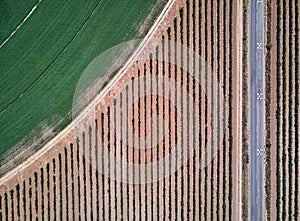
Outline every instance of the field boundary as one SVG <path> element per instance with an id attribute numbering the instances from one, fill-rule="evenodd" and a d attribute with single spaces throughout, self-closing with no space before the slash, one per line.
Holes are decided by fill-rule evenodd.
<path id="1" fill-rule="evenodd" d="M 86 111 L 92 108 L 96 105 L 97 101 L 98 102 L 105 97 L 113 85 L 117 83 L 121 79 L 122 75 L 143 49 L 154 34 L 156 30 L 164 19 L 168 13 L 175 1 L 176 0 L 169 0 L 164 7 L 164 8 L 147 34 L 137 49 L 132 55 L 121 69 L 117 73 L 112 79 L 104 88 L 93 100 L 78 116 L 75 120 L 70 123 L 67 127 L 60 132 L 40 149 L 26 160 L 4 175 L 0 179 L 0 185 L 4 185 L 4 183 L 9 181 L 9 180 L 23 171 L 35 162 L 42 156 L 48 152 L 57 143 L 67 134 L 73 130 L 77 123 L 81 121 L 86 117 Z"/>

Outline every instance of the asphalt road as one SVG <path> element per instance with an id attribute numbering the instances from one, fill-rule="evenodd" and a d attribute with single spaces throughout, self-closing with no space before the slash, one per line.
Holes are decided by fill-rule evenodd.
<path id="1" fill-rule="evenodd" d="M 264 50 L 264 4 L 263 0 L 250 0 L 250 203 L 251 201 L 250 210 L 250 216 L 251 220 L 256 221 L 264 220 L 264 156 L 263 158 L 264 150 L 264 93 Z"/>

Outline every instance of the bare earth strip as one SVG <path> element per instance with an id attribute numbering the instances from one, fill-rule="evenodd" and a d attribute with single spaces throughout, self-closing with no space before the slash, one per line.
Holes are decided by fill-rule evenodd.
<path id="1" fill-rule="evenodd" d="M 242 164 L 241 160 L 242 152 L 242 136 L 241 132 L 242 118 L 242 58 L 242 38 L 243 22 L 239 22 L 243 20 L 243 9 L 242 5 L 240 1 L 234 1 L 233 12 L 233 46 L 234 44 L 233 51 L 233 89 L 232 93 L 233 95 L 233 140 L 234 138 L 233 145 L 233 186 L 233 220 L 240 220 L 243 218 L 241 216 L 242 212 L 241 208 L 242 204 L 242 194 L 241 190 L 242 184 Z"/>

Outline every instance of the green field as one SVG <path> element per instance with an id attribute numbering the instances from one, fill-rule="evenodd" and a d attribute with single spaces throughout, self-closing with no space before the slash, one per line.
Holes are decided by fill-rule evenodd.
<path id="1" fill-rule="evenodd" d="M 0 3 L 0 41 L 1 43 L 10 35 L 11 31 L 15 29 L 19 23 L 23 20 L 30 11 L 31 9 L 38 1 L 36 0 L 19 1 L 1 0 Z"/>
<path id="2" fill-rule="evenodd" d="M 8 150 L 34 130 L 39 136 L 39 129 L 42 124 L 51 127 L 56 126 L 56 133 L 71 122 L 70 113 L 74 92 L 78 81 L 83 71 L 96 56 L 115 45 L 131 39 L 143 37 L 153 21 L 162 8 L 164 1 L 150 0 L 117 0 L 85 1 L 79 0 L 53 1 L 43 0 L 32 15 L 0 51 L 0 162 L 2 162 Z M 21 5 L 15 12 L 6 14 L 7 10 L 1 9 L 0 38 L 4 39 L 23 19 L 37 1 L 21 2 L 14 0 L 4 0 L 1 5 L 8 1 L 11 8 L 14 3 Z M 137 32 L 153 8 L 153 16 L 144 32 Z M 65 120 L 59 126 L 55 125 L 61 118 Z"/>

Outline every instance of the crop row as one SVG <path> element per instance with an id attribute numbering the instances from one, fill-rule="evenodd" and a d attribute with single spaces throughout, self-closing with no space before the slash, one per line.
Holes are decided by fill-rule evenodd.
<path id="1" fill-rule="evenodd" d="M 186 5 L 179 10 L 166 31 L 162 36 L 162 47 L 157 47 L 155 51 L 150 54 L 148 63 L 141 64 L 134 74 L 139 79 L 134 79 L 127 85 L 125 90 L 106 107 L 95 120 L 93 124 L 86 127 L 84 132 L 59 152 L 48 162 L 33 173 L 33 175 L 0 196 L 0 215 L 8 219 L 9 216 L 24 219 L 34 219 L 39 216 L 43 220 L 50 217 L 62 220 L 67 216 L 78 217 L 82 219 L 112 219 L 120 217 L 130 220 L 144 217 L 151 219 L 159 219 L 163 216 L 171 219 L 196 219 L 199 212 L 199 219 L 219 219 L 224 218 L 232 219 L 233 189 L 233 127 L 232 122 L 233 92 L 233 3 L 223 3 L 219 1 L 205 1 L 187 0 Z M 168 177 L 157 184 L 152 182 L 145 185 L 138 184 L 134 185 L 119 183 L 99 173 L 100 168 L 104 168 L 105 159 L 108 164 L 107 170 L 116 175 L 117 171 L 112 168 L 117 163 L 103 158 L 105 149 L 113 153 L 120 152 L 120 158 L 142 164 L 142 151 L 127 146 L 123 140 L 117 140 L 113 125 L 117 125 L 117 114 L 120 113 L 121 121 L 124 116 L 129 117 L 133 126 L 133 131 L 140 136 L 146 133 L 146 125 L 141 125 L 149 110 L 153 116 L 153 111 L 164 115 L 169 121 L 154 128 L 153 122 L 150 123 L 151 131 L 157 131 L 160 126 L 169 128 L 166 138 L 159 144 L 156 152 L 151 148 L 150 163 L 166 156 L 171 150 L 171 142 L 177 143 L 180 136 L 183 147 L 183 137 L 187 136 L 187 145 L 195 145 L 195 137 L 200 136 L 196 154 L 172 176 Z M 165 40 L 173 40 L 189 47 L 196 51 L 198 43 L 200 53 L 218 74 L 218 79 L 223 87 L 223 93 L 228 104 L 219 108 L 220 94 L 215 98 L 202 97 L 201 88 L 194 77 L 188 77 L 182 68 L 158 61 L 160 53 L 164 57 L 173 55 L 182 67 L 184 62 L 183 45 L 180 49 L 172 48 Z M 158 91 L 161 83 L 164 97 L 170 97 L 171 92 L 165 90 L 165 81 L 159 82 L 158 74 L 169 78 L 173 77 L 192 95 L 193 101 L 198 101 L 198 107 L 187 102 L 187 108 L 184 104 L 181 89 L 175 86 L 175 104 L 177 108 L 172 119 L 171 102 L 164 99 L 161 106 L 158 96 L 150 98 L 150 109 L 147 109 L 147 98 L 139 99 L 137 106 L 130 115 L 128 104 L 130 100 L 141 98 L 143 93 L 149 85 L 141 79 L 147 75 L 151 76 L 150 92 Z M 224 126 L 229 129 L 222 141 L 219 134 L 216 144 L 213 137 L 209 137 L 209 126 L 202 127 L 202 123 L 210 125 L 209 117 L 222 117 L 227 119 Z M 202 171 L 197 171 L 195 165 L 203 157 L 204 145 L 211 139 L 213 147 L 222 146 L 217 152 L 217 157 Z M 192 131 L 177 130 L 179 123 L 183 126 L 193 124 L 193 128 L 199 127 L 199 134 L 191 136 Z M 206 78 L 205 89 L 210 90 L 214 97 L 214 89 L 218 86 L 213 83 L 209 84 L 209 71 L 205 71 Z M 210 116 L 209 101 L 213 104 L 211 108 L 225 109 L 217 116 Z M 189 122 L 180 122 L 177 111 L 181 113 L 187 112 Z M 125 140 L 129 140 L 130 133 L 128 127 L 119 134 Z M 191 57 L 187 54 L 187 63 L 192 63 L 195 70 L 196 57 Z M 195 124 L 195 113 L 198 108 L 199 125 Z M 165 173 L 170 169 L 170 165 L 161 169 Z M 175 124 L 175 133 L 171 134 L 170 128 Z M 174 159 L 177 165 L 181 163 L 177 155 Z M 128 178 L 128 174 L 124 174 L 121 166 L 121 176 Z M 155 175 L 152 170 L 145 173 L 150 172 L 153 180 Z M 141 177 L 140 171 L 133 177 Z M 91 167 L 94 159 L 96 168 Z M 205 101 L 205 110 L 201 109 Z M 141 146 L 139 142 L 133 146 Z M 174 179 L 174 186 L 170 185 Z M 221 39 L 225 40 L 222 46 Z M 126 126 L 121 124 L 121 129 Z M 201 139 L 204 132 L 204 140 Z M 142 210 L 143 205 L 146 209 Z"/>
<path id="2" fill-rule="evenodd" d="M 298 153 L 299 155 L 298 143 L 299 137 L 298 128 L 299 94 L 298 90 L 299 86 L 299 79 L 298 75 L 299 69 L 299 16 L 297 11 L 298 7 L 298 3 L 291 1 L 290 2 L 277 0 L 277 31 L 276 35 L 277 47 L 277 56 L 276 60 L 277 64 L 277 108 L 276 112 L 277 126 L 277 141 L 277 169 L 276 174 L 277 178 L 276 183 L 277 197 L 276 195 L 277 219 L 295 216 L 297 220 L 299 216 L 299 197 L 298 193 L 299 183 L 298 177 L 299 173 Z"/>

